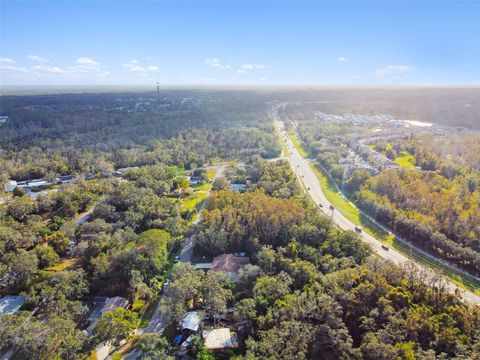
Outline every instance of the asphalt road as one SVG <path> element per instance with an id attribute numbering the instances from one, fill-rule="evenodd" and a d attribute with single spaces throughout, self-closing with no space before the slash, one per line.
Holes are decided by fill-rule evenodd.
<path id="1" fill-rule="evenodd" d="M 179 260 L 182 262 L 186 262 L 190 263 L 193 255 L 194 244 L 191 238 L 184 238 L 182 249 L 179 255 Z M 216 169 L 216 173 L 213 181 L 219 177 L 223 175 L 225 169 L 225 165 L 220 165 L 212 167 Z M 194 221 L 193 220 L 193 224 L 198 224 L 201 219 L 201 213 L 204 208 L 206 204 L 206 200 L 202 202 L 202 203 L 198 211 L 198 215 Z M 209 197 L 211 191 L 211 187 L 208 191 L 205 200 Z"/>
<path id="2" fill-rule="evenodd" d="M 345 230 L 351 230 L 355 231 L 355 224 L 342 215 L 338 210 L 330 210 L 331 205 L 326 198 L 322 191 L 320 183 L 316 175 L 309 165 L 309 161 L 302 157 L 286 133 L 284 125 L 278 116 L 277 111 L 273 111 L 272 116 L 274 124 L 286 146 L 289 151 L 287 155 L 289 163 L 296 174 L 301 180 L 306 190 L 313 200 L 322 211 L 332 218 L 332 220 L 336 225 Z M 362 240 L 369 244 L 374 252 L 375 252 L 383 258 L 399 265 L 413 261 L 413 260 L 391 248 L 386 250 L 382 247 L 383 243 L 364 232 L 359 233 Z M 469 291 L 459 288 L 454 284 L 446 280 L 449 291 L 454 292 L 457 288 L 461 293 L 463 298 L 470 303 L 480 305 L 480 297 Z M 420 268 L 426 268 L 417 263 L 415 264 Z M 427 270 L 433 271 L 431 268 Z"/>

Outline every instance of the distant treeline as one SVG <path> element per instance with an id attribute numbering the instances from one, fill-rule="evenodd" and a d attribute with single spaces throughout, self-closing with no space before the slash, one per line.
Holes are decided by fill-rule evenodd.
<path id="1" fill-rule="evenodd" d="M 2 156 L 0 163 L 0 172 L 18 180 L 72 173 L 99 173 L 123 166 L 165 164 L 182 164 L 187 168 L 200 166 L 215 157 L 240 157 L 258 155 L 266 158 L 278 156 L 280 147 L 267 114 L 268 106 L 264 100 L 250 93 L 177 92 L 161 93 L 159 102 L 156 93 L 104 94 L 73 94 L 26 96 L 2 96 L 2 113 L 8 116 L 8 120 L 1 126 L 0 137 Z"/>
<path id="2" fill-rule="evenodd" d="M 473 129 L 480 129 L 480 88 L 407 88 L 395 89 L 391 88 L 373 89 L 353 88 L 349 89 L 328 89 L 292 92 L 280 98 L 290 102 L 299 101 L 304 102 L 295 106 L 296 115 L 306 119 L 311 118 L 314 111 L 337 114 L 352 113 L 369 115 L 386 114 L 401 119 L 412 119 L 440 124 L 465 127 Z"/>

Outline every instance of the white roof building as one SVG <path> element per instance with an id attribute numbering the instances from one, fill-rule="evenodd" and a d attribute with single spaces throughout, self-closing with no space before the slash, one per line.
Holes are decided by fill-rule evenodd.
<path id="1" fill-rule="evenodd" d="M 8 180 L 4 185 L 4 191 L 7 192 L 12 192 L 17 186 L 17 182 L 14 180 Z"/>
<path id="2" fill-rule="evenodd" d="M 0 299 L 0 315 L 9 314 L 13 314 L 17 312 L 25 302 L 25 298 L 23 296 L 7 295 Z"/>
<path id="3" fill-rule="evenodd" d="M 238 342 L 235 333 L 231 333 L 230 328 L 221 328 L 217 329 L 209 330 L 204 331 L 203 335 L 205 348 L 208 350 L 220 350 L 230 348 L 234 348 L 238 346 Z"/>
<path id="4" fill-rule="evenodd" d="M 195 332 L 197 332 L 201 321 L 197 311 L 189 311 L 191 312 L 187 312 L 181 321 L 181 324 L 182 330 L 189 330 Z"/>

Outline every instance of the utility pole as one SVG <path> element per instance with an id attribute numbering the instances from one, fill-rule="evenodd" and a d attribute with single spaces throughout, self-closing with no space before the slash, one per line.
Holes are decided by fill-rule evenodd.
<path id="1" fill-rule="evenodd" d="M 159 117 L 160 113 L 160 93 L 159 82 L 156 83 L 157 87 L 157 114 Z"/>

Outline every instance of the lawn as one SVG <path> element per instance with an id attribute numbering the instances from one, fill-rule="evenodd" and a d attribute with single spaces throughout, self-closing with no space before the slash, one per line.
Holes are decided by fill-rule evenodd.
<path id="1" fill-rule="evenodd" d="M 200 185 L 194 186 L 192 188 L 196 191 L 208 191 L 210 189 L 211 185 L 211 183 L 206 182 Z"/>
<path id="2" fill-rule="evenodd" d="M 288 150 L 285 143 L 281 137 L 280 131 L 276 130 L 277 137 L 279 142 L 281 146 L 281 157 L 285 157 L 288 156 L 289 151 Z"/>
<path id="3" fill-rule="evenodd" d="M 51 266 L 45 269 L 46 271 L 57 272 L 69 269 L 70 268 L 77 266 L 80 264 L 81 260 L 80 258 L 71 258 L 63 261 L 56 265 L 52 266 Z"/>
<path id="4" fill-rule="evenodd" d="M 309 152 L 305 144 L 299 138 L 297 133 L 293 130 L 289 130 L 288 133 L 290 139 L 299 152 L 302 157 L 308 158 L 309 156 Z"/>
<path id="5" fill-rule="evenodd" d="M 415 169 L 415 157 L 407 152 L 405 151 L 403 151 L 400 156 L 395 159 L 395 162 L 402 167 L 413 169 Z"/>
<path id="6" fill-rule="evenodd" d="M 211 180 L 213 180 L 215 178 L 216 172 L 218 170 L 214 169 L 209 169 L 207 172 L 207 177 Z"/>
<path id="7" fill-rule="evenodd" d="M 456 270 L 453 270 L 445 266 L 441 262 L 429 258 L 404 243 L 397 240 L 392 236 L 389 236 L 389 232 L 379 226 L 368 217 L 363 214 L 356 206 L 343 196 L 337 189 L 334 182 L 320 166 L 311 163 L 312 168 L 320 182 L 324 194 L 328 201 L 343 215 L 354 224 L 362 226 L 365 232 L 416 262 L 434 270 L 442 272 L 446 278 L 458 286 L 474 293 L 480 295 L 480 283 Z M 298 150 L 304 149 L 298 138 L 289 134 L 291 139 L 296 138 L 294 144 Z"/>
<path id="8" fill-rule="evenodd" d="M 207 194 L 206 190 L 205 192 L 197 192 L 184 198 L 179 200 L 180 203 L 183 211 L 191 211 L 200 207 L 202 202 L 205 200 Z"/>

